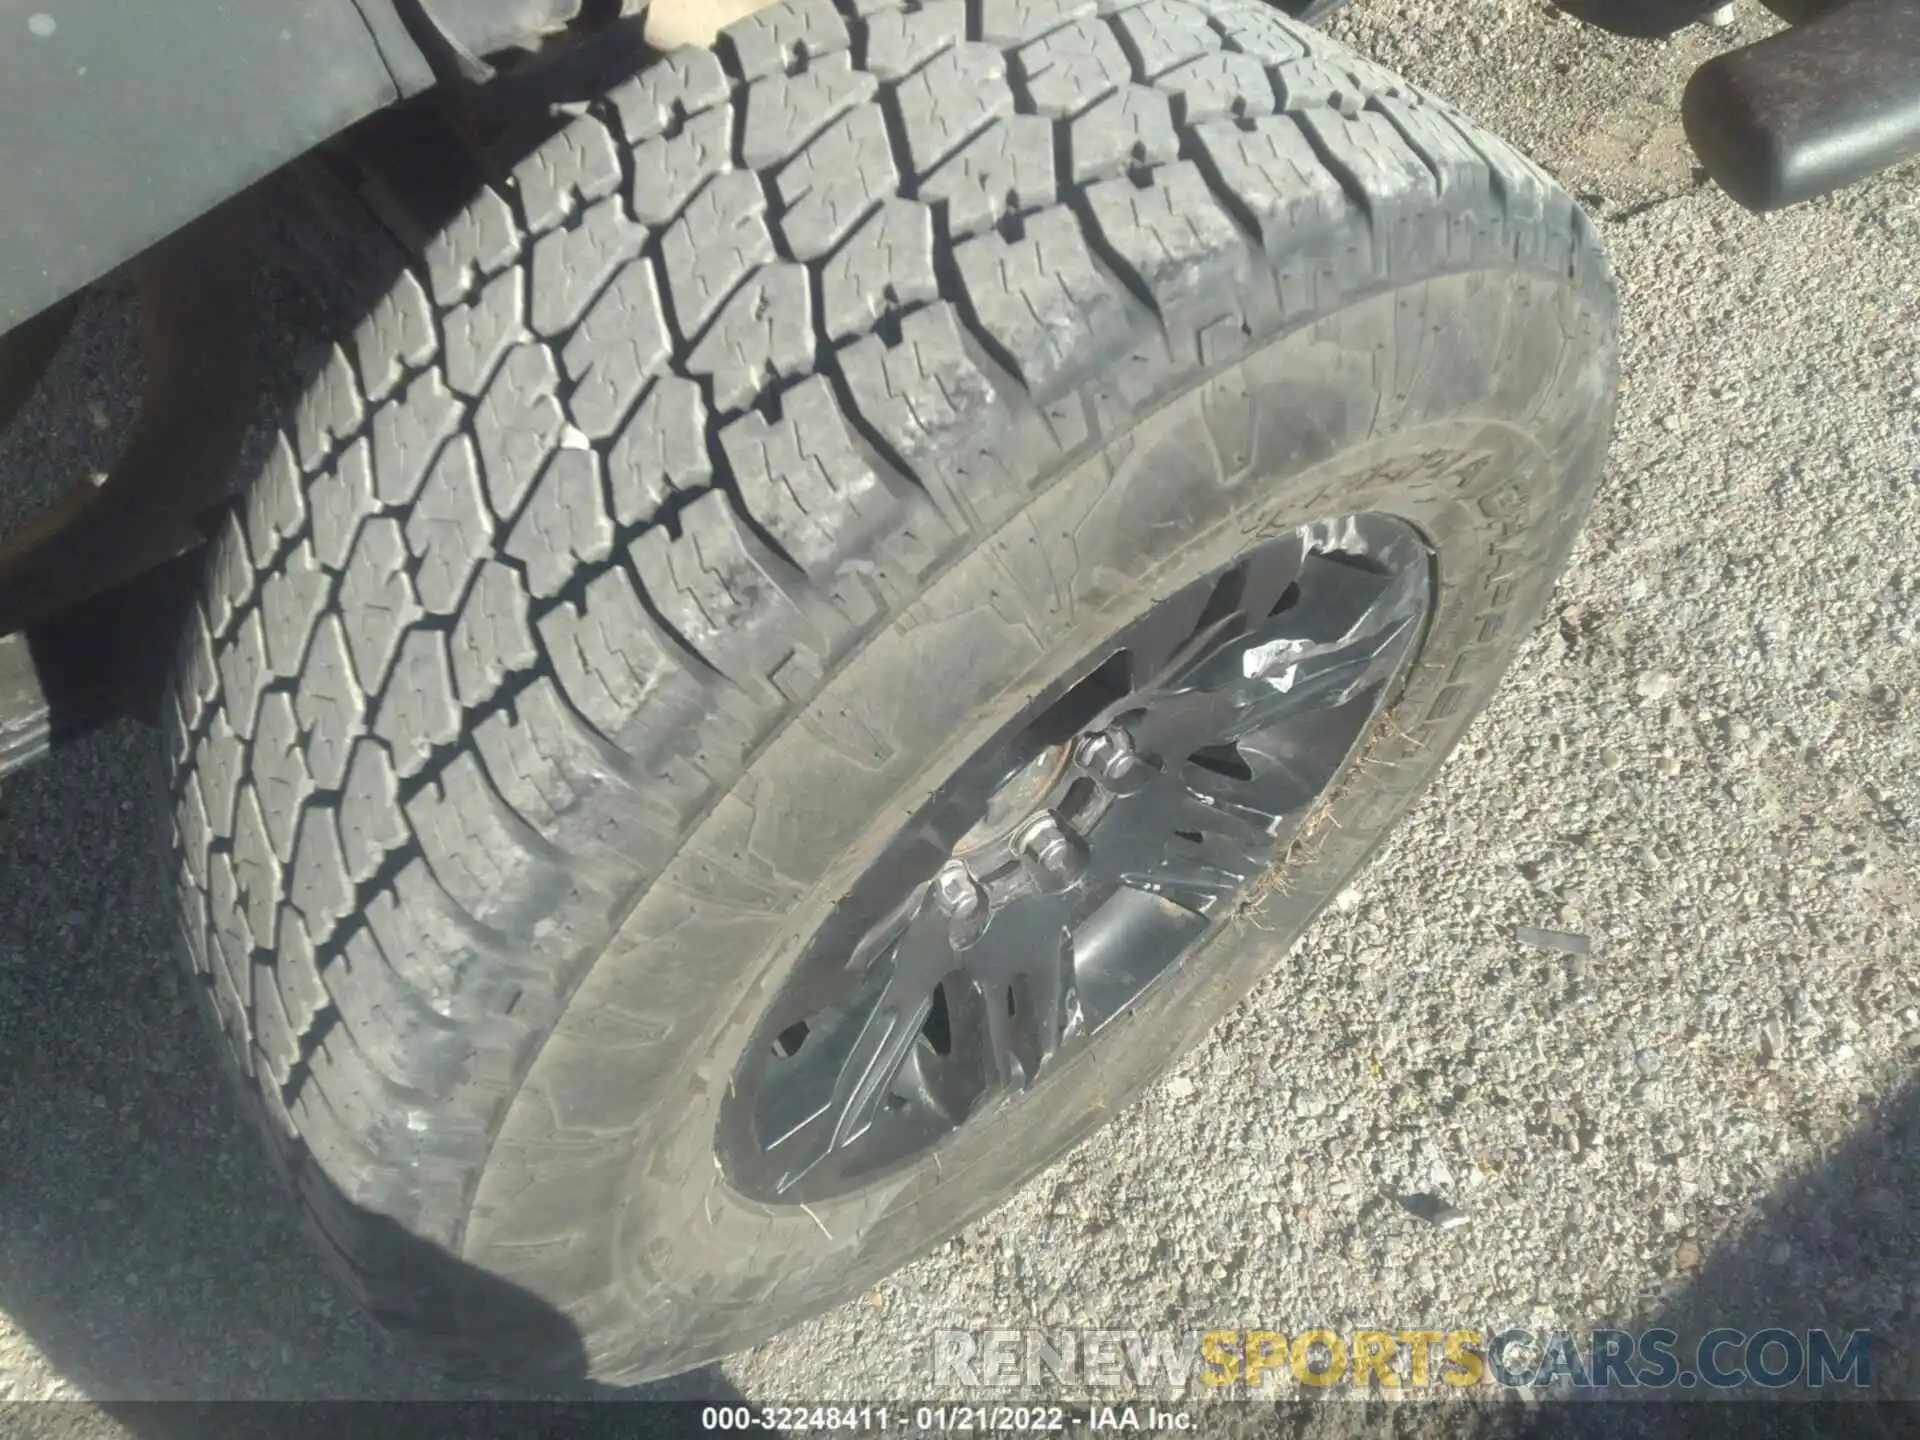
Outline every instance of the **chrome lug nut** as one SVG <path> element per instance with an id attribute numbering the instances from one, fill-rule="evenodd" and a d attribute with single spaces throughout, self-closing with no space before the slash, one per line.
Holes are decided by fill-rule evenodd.
<path id="1" fill-rule="evenodd" d="M 1115 725 L 1099 733 L 1080 737 L 1074 747 L 1073 762 L 1108 793 L 1120 796 L 1132 794 L 1143 788 L 1152 776 L 1153 768 L 1135 751 L 1131 738 L 1123 728 Z"/>
<path id="2" fill-rule="evenodd" d="M 943 867 L 933 882 L 932 893 L 936 906 L 950 918 L 949 942 L 956 951 L 966 948 L 979 939 L 991 917 L 991 909 L 984 891 L 963 863 L 954 860 Z"/>
<path id="3" fill-rule="evenodd" d="M 1084 843 L 1051 812 L 1045 812 L 1028 823 L 1015 838 L 1014 847 L 1040 887 L 1052 893 L 1060 893 L 1076 885 L 1086 871 L 1088 862 Z"/>

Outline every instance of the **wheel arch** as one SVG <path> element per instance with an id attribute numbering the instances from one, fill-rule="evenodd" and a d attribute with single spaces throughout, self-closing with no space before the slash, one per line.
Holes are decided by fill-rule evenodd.
<path id="1" fill-rule="evenodd" d="M 540 44 L 574 25 L 597 24 L 645 9 L 645 0 L 264 0 L 240 6 L 184 0 L 176 6 L 125 6 L 85 3 L 15 14 L 20 30 L 0 50 L 0 201 L 9 217 L 6 264 L 0 267 L 0 334 L 10 331 L 123 265 L 216 206 L 370 114 L 450 78 L 482 79 L 492 72 L 483 57 Z"/>

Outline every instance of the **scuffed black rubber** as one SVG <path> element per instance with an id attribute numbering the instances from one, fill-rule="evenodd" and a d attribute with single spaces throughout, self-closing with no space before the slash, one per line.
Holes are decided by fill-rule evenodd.
<path id="1" fill-rule="evenodd" d="M 625 1062 L 702 1024 L 701 973 L 659 961 L 630 1004 L 575 997 L 662 935 L 779 909 L 803 880 L 707 837 L 757 804 L 740 778 L 779 737 L 812 735 L 836 754 L 891 755 L 896 742 L 815 697 L 947 572 L 1076 464 L 1124 445 L 1143 416 L 1282 336 L 1322 346 L 1356 401 L 1309 417 L 1390 431 L 1396 397 L 1372 390 L 1402 356 L 1403 389 L 1441 386 L 1453 330 L 1325 328 L 1366 299 L 1425 285 L 1472 345 L 1510 346 L 1487 363 L 1520 398 L 1465 400 L 1542 434 L 1555 489 L 1506 527 L 1520 583 L 1500 582 L 1433 724 L 1464 725 L 1549 583 L 1599 468 L 1611 400 L 1612 284 L 1586 220 L 1554 184 L 1503 144 L 1309 29 L 1244 0 L 929 0 L 796 0 L 735 26 L 712 51 L 679 52 L 596 102 L 455 221 L 330 360 L 220 538 L 178 668 L 169 733 L 182 928 L 195 971 L 328 1253 L 382 1319 L 448 1348 L 524 1371 L 631 1378 L 691 1364 L 750 1341 L 906 1257 L 957 1221 L 931 1217 L 818 1271 L 781 1259 L 799 1232 L 715 1251 L 730 1302 L 702 1302 L 707 1282 L 634 1278 L 672 1258 L 629 1216 L 645 1069 Z M 713 965 L 751 967 L 758 918 L 710 950 Z"/>

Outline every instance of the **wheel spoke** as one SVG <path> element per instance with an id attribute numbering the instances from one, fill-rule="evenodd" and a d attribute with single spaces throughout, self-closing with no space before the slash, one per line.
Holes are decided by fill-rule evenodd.
<path id="1" fill-rule="evenodd" d="M 1205 916 L 1163 897 L 1124 886 L 1113 891 L 1073 933 L 1076 992 L 1085 1030 L 1090 1034 L 1118 1014 L 1151 979 L 1207 928 Z"/>
<path id="2" fill-rule="evenodd" d="M 1214 814 L 1271 835 L 1283 819 L 1308 807 L 1320 788 L 1291 769 L 1270 764 L 1263 754 L 1248 752 L 1243 743 L 1235 747 L 1234 754 L 1248 770 L 1242 779 L 1190 760 L 1178 775 L 1182 786 L 1205 803 Z"/>
<path id="3" fill-rule="evenodd" d="M 1345 565 L 1323 565 L 1302 570 L 1316 581 L 1316 596 L 1328 596 L 1327 603 L 1292 607 L 1212 656 L 1187 682 L 1232 711 L 1234 719 L 1218 738 L 1233 739 L 1298 716 L 1338 707 L 1389 677 L 1414 634 L 1418 621 L 1417 592 L 1408 575 L 1380 576 Z M 1172 712 L 1194 714 L 1203 708 L 1190 703 Z"/>
<path id="4" fill-rule="evenodd" d="M 1074 962 L 1069 928 L 1073 901 L 1068 895 L 1033 893 L 1020 896 L 996 911 L 981 938 L 960 955 L 963 968 L 981 987 L 982 995 L 1020 983 L 1019 999 L 1026 1002 L 1017 1029 L 1027 1041 L 1025 1062 L 1028 1074 L 1057 1049 L 1066 1023 L 1067 998 L 1074 988 Z M 987 1014 L 990 1034 L 994 1016 Z"/>
<path id="5" fill-rule="evenodd" d="M 1145 691 L 1169 671 L 1188 649 L 1211 598 L 1212 587 L 1204 584 L 1190 586 L 1163 602 L 1125 634 L 1122 641 L 1129 657 L 1129 677 L 1133 690 Z"/>
<path id="6" fill-rule="evenodd" d="M 986 1056 L 989 1066 L 990 1086 L 1009 1092 L 1024 1088 L 1030 1073 L 1017 1048 L 1012 1010 L 1013 991 L 1010 985 L 994 982 L 980 983 Z"/>
<path id="7" fill-rule="evenodd" d="M 905 1062 L 897 1073 L 892 1088 L 892 1093 L 906 1100 L 943 1128 L 951 1129 L 964 1118 L 964 1110 L 955 1107 L 944 1087 L 939 1084 L 930 1072 L 940 1063 L 925 1046 L 917 1045 L 909 1049 Z"/>
<path id="8" fill-rule="evenodd" d="M 890 950 L 891 970 L 886 985 L 850 1042 L 840 1054 L 829 1101 L 771 1146 L 792 1147 L 785 1157 L 789 1169 L 782 1189 L 802 1177 L 832 1151 L 841 1149 L 867 1132 L 931 1011 L 936 986 L 953 967 L 954 956 L 947 942 L 946 918 L 925 899 Z"/>
<path id="9" fill-rule="evenodd" d="M 1270 618 L 1290 587 L 1299 582 L 1305 559 L 1301 537 L 1295 532 L 1252 553 L 1239 565 L 1237 574 L 1241 575 L 1239 608 L 1247 629 L 1257 629 Z"/>
<path id="10" fill-rule="evenodd" d="M 1114 808 L 1100 828 L 1091 856 L 1090 875 L 1096 880 L 1095 894 L 1125 887 L 1161 897 L 1182 908 L 1204 915 L 1264 865 L 1271 843 L 1267 829 L 1233 809 L 1210 804 L 1187 789 L 1177 777 L 1161 775 L 1145 791 Z"/>
<path id="11" fill-rule="evenodd" d="M 1175 766 L 1202 747 L 1225 737 L 1238 723 L 1241 707 L 1238 696 L 1220 690 L 1194 689 L 1150 696 L 1148 707 L 1127 726 L 1140 752 L 1159 761 L 1163 767 Z"/>
<path id="12" fill-rule="evenodd" d="M 1263 874 L 1361 743 L 1428 612 L 1429 551 L 1411 526 L 1367 514 L 1304 525 L 1166 597 L 1034 699 L 929 799 L 832 910 L 766 1014 L 735 1079 L 754 1099 L 727 1098 L 718 1149 L 724 1171 L 749 1193 L 778 1204 L 835 1194 L 920 1153 L 1044 1079 L 1061 1057 L 1131 1010 Z"/>

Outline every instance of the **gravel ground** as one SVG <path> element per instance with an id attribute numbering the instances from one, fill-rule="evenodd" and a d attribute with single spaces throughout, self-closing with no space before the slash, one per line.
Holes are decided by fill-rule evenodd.
<path id="1" fill-rule="evenodd" d="M 1337 23 L 1347 39 L 1527 148 L 1577 192 L 1606 229 L 1628 302 L 1624 411 L 1612 468 L 1571 573 L 1503 691 L 1392 847 L 1247 1005 L 1142 1104 L 967 1234 L 843 1310 L 698 1379 L 758 1399 L 928 1393 L 930 1331 L 948 1327 L 1504 1325 L 1754 1322 L 1870 1328 L 1894 1342 L 1877 1360 L 1882 1386 L 1920 1395 L 1907 1345 L 1920 1304 L 1920 1104 L 1911 1079 L 1920 1051 L 1920 888 L 1911 849 L 1920 808 L 1920 489 L 1920 197 L 1912 170 L 1774 219 L 1748 217 L 1695 179 L 1676 115 L 1683 80 L 1729 34 L 1698 29 L 1664 46 L 1613 41 L 1524 0 L 1366 0 Z M 147 820 L 153 740 L 120 725 L 0 788 L 0 1398 L 450 1394 L 349 1310 L 309 1256 L 175 986 Z M 107 311 L 63 360 L 80 378 L 6 459 L 40 477 L 88 464 L 124 395 L 96 382 L 125 368 L 126 327 Z M 44 1412 L 45 1434 L 149 1435 L 147 1423 L 109 1406 Z M 1584 959 L 1517 944 L 1521 925 L 1591 936 Z M 1440 1196 L 1467 1218 L 1442 1230 L 1391 1201 L 1412 1191 Z M 1771 23 L 1743 7 L 1735 37 Z"/>

